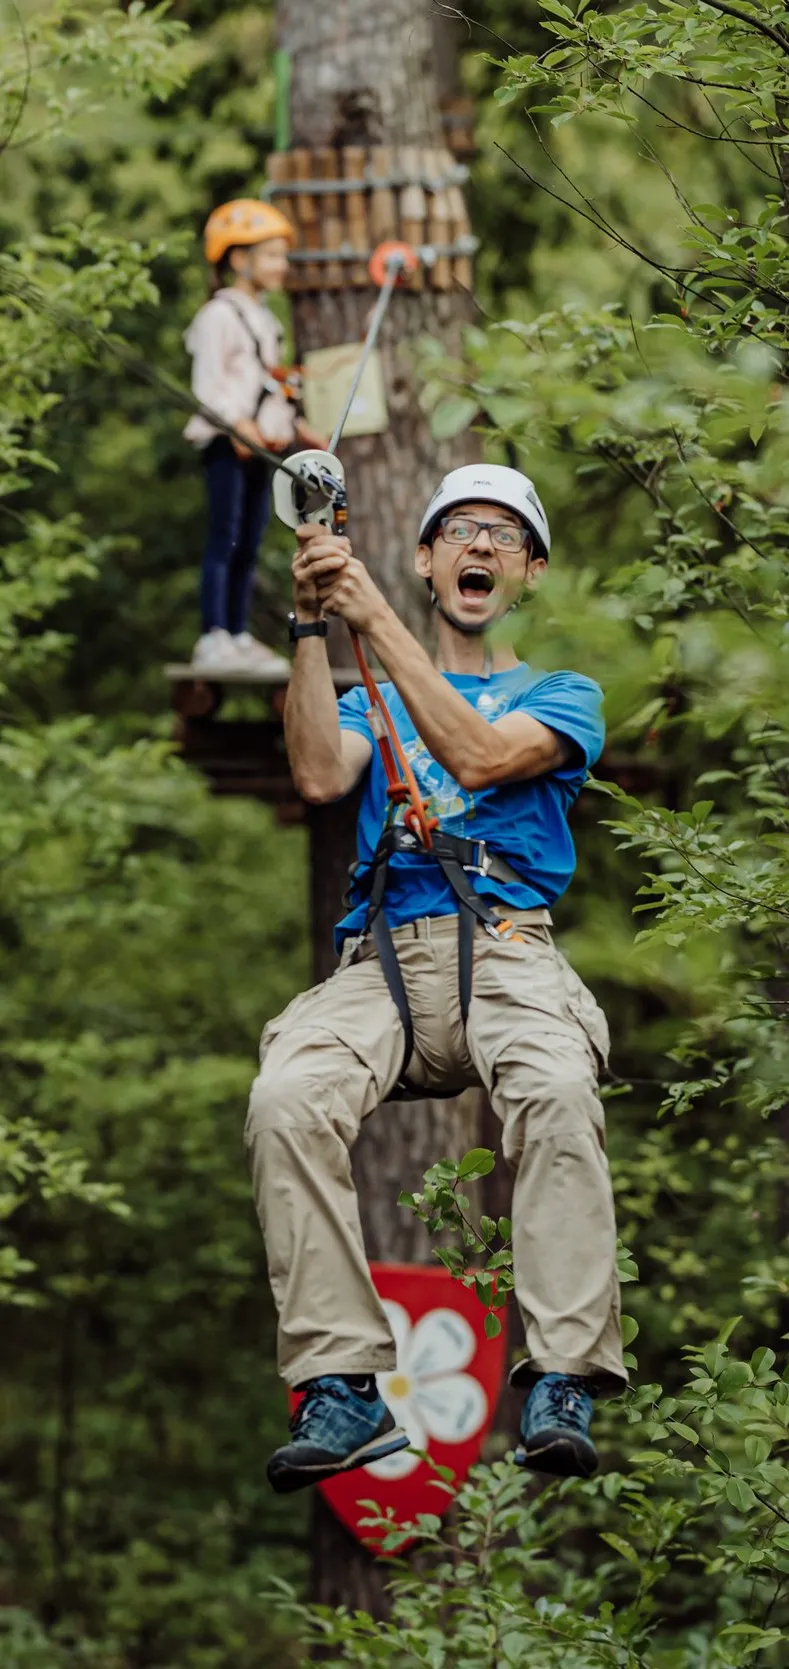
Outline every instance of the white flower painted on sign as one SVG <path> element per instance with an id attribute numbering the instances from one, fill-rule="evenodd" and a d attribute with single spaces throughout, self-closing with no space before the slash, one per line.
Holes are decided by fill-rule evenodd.
<path id="1" fill-rule="evenodd" d="M 394 1372 L 377 1375 L 380 1392 L 399 1425 L 407 1431 L 413 1449 L 426 1450 L 431 1439 L 448 1444 L 464 1442 L 480 1430 L 488 1414 L 488 1398 L 477 1378 L 464 1371 L 475 1355 L 477 1342 L 472 1326 L 456 1311 L 446 1308 L 435 1309 L 423 1315 L 413 1327 L 405 1307 L 389 1299 L 382 1300 L 397 1346 L 397 1368 Z M 419 1457 L 407 1449 L 367 1465 L 366 1471 L 379 1478 L 395 1479 L 405 1477 L 420 1464 Z"/>

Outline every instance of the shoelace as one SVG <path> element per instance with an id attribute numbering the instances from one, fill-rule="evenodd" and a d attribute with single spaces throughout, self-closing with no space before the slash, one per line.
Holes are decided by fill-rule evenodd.
<path id="1" fill-rule="evenodd" d="M 289 1420 L 289 1430 L 295 1434 L 297 1430 L 307 1423 L 315 1411 L 312 1405 L 317 1397 L 330 1397 L 341 1403 L 346 1400 L 346 1394 L 345 1387 L 332 1383 L 319 1384 L 316 1380 L 308 1383 L 302 1401 Z"/>
<path id="2" fill-rule="evenodd" d="M 554 1383 L 545 1387 L 545 1394 L 548 1400 L 551 1414 L 557 1425 L 577 1430 L 583 1422 L 582 1401 L 583 1392 L 575 1385 L 559 1384 Z"/>

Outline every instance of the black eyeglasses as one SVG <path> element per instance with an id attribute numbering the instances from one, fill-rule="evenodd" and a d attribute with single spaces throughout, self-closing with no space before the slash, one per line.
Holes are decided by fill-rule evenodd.
<path id="1" fill-rule="evenodd" d="M 504 552 L 519 552 L 531 541 L 528 529 L 511 523 L 494 523 L 482 522 L 463 516 L 446 516 L 439 521 L 438 528 L 446 541 L 453 544 L 462 545 L 470 544 L 479 532 L 484 530 L 488 532 L 494 549 Z"/>

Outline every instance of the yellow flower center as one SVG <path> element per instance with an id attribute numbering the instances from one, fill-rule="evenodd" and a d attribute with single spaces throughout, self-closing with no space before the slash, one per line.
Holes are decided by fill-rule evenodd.
<path id="1" fill-rule="evenodd" d="M 411 1388 L 409 1380 L 407 1376 L 401 1373 L 394 1373 L 389 1381 L 388 1388 L 393 1397 L 404 1398 L 408 1396 Z"/>

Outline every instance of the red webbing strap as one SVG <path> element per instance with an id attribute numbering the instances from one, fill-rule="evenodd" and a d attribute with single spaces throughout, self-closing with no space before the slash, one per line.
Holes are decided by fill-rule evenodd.
<path id="1" fill-rule="evenodd" d="M 430 850 L 432 843 L 432 830 L 438 826 L 438 819 L 429 817 L 415 776 L 405 755 L 392 717 L 370 669 L 358 633 L 349 625 L 349 632 L 355 657 L 370 703 L 368 715 L 387 778 L 389 800 L 395 804 L 405 804 L 404 823 L 421 841 L 425 850 Z M 335 506 L 333 517 L 333 532 L 343 535 L 347 529 L 347 503 Z"/>
<path id="2" fill-rule="evenodd" d="M 358 635 L 353 629 L 349 628 L 353 651 L 371 704 L 369 716 L 387 778 L 389 798 L 395 803 L 406 803 L 404 822 L 420 839 L 425 849 L 429 850 L 432 843 L 431 834 L 438 820 L 429 816 L 413 771 L 404 753 L 392 716 L 372 674 Z"/>

